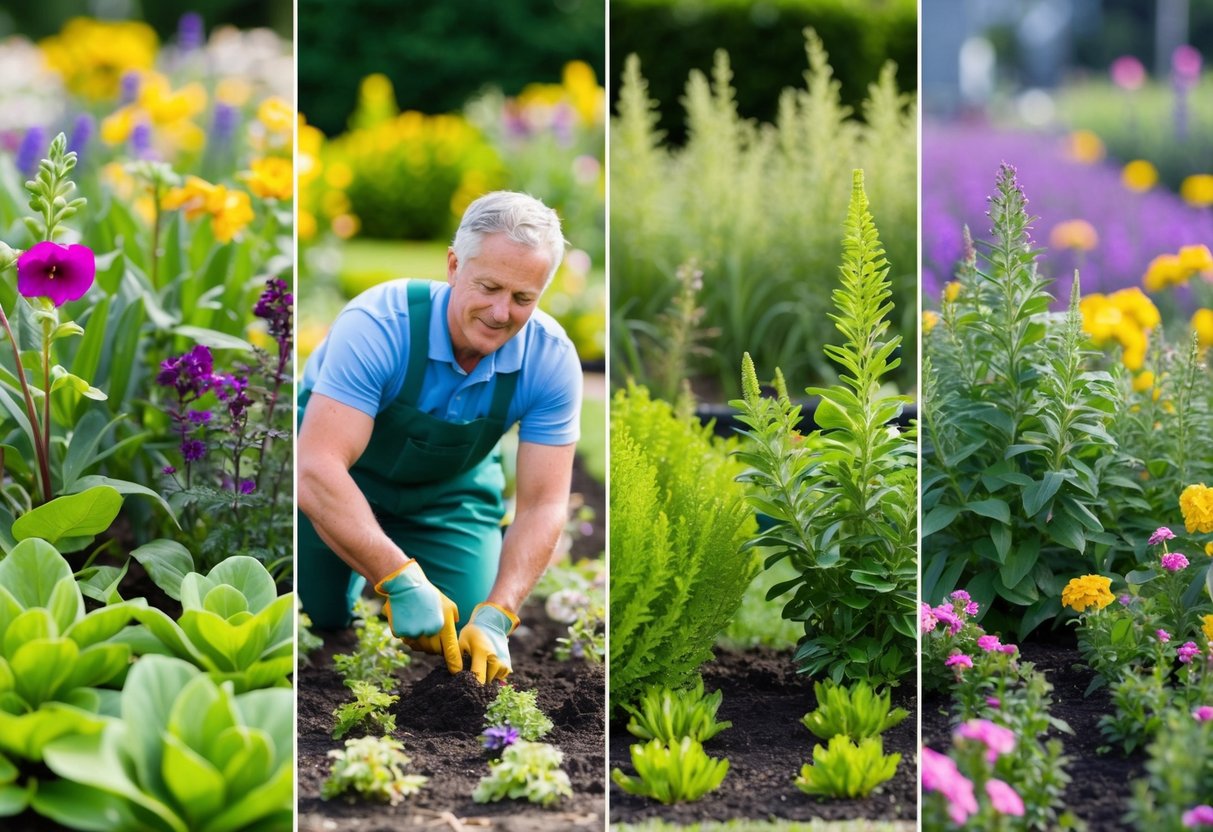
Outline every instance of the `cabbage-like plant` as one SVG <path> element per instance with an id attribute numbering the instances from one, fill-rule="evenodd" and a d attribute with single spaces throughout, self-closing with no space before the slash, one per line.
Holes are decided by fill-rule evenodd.
<path id="1" fill-rule="evenodd" d="M 230 682 L 219 684 L 187 662 L 165 656 L 149 656 L 138 661 L 129 674 L 121 699 L 121 720 L 110 720 L 100 734 L 62 737 L 45 747 L 45 762 L 62 780 L 41 784 L 32 801 L 35 811 L 71 828 L 101 832 L 229 832 L 291 828 L 293 799 L 293 693 L 285 688 L 236 694 Z"/>
<path id="2" fill-rule="evenodd" d="M 293 592 L 278 597 L 274 579 L 258 560 L 245 556 L 234 556 L 217 565 L 205 576 L 199 573 L 189 573 L 181 580 L 180 593 L 183 615 L 175 622 L 161 610 L 149 608 L 137 611 L 137 618 L 154 638 L 150 643 L 144 638 L 138 646 L 145 652 L 164 652 L 185 660 L 208 672 L 216 682 L 232 681 L 238 692 L 288 684 L 287 677 L 293 668 Z"/>
<path id="3" fill-rule="evenodd" d="M 705 695 L 702 678 L 697 678 L 695 686 L 684 690 L 671 690 L 667 688 L 650 687 L 636 706 L 624 705 L 625 710 L 632 715 L 627 726 L 628 731 L 641 740 L 658 739 L 667 744 L 676 743 L 688 737 L 700 743 L 705 742 L 732 725 L 730 721 L 717 722 L 716 715 L 723 698 L 723 692 L 719 690 L 710 695 Z"/>
<path id="4" fill-rule="evenodd" d="M 613 781 L 628 793 L 651 798 L 665 804 L 695 801 L 717 788 L 721 783 L 729 770 L 729 760 L 709 757 L 704 751 L 701 744 L 688 736 L 678 742 L 664 743 L 658 738 L 646 744 L 633 744 L 630 749 L 632 762 L 639 777 L 629 777 L 617 768 L 612 773 Z"/>
<path id="5" fill-rule="evenodd" d="M 891 696 L 888 690 L 878 693 L 865 682 L 859 681 L 849 687 L 838 685 L 829 680 L 814 683 L 814 690 L 818 706 L 815 710 L 804 715 L 801 723 L 818 737 L 828 741 L 839 734 L 858 741 L 867 737 L 878 736 L 901 722 L 908 716 L 908 711 L 902 708 L 891 709 Z"/>

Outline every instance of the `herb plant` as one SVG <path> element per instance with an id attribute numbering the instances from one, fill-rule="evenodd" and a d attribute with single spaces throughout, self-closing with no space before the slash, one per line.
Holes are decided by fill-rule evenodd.
<path id="1" fill-rule="evenodd" d="M 403 642 L 395 637 L 386 621 L 378 616 L 363 601 L 355 605 L 357 644 L 354 652 L 349 654 L 337 654 L 333 656 L 333 663 L 338 672 L 347 680 L 365 681 L 385 690 L 393 690 L 396 686 L 395 671 L 407 667 L 411 660 L 403 646 Z"/>
<path id="2" fill-rule="evenodd" d="M 691 689 L 675 690 L 654 687 L 649 688 L 636 706 L 625 705 L 624 709 L 631 715 L 627 728 L 630 733 L 641 740 L 658 739 L 667 744 L 673 744 L 687 737 L 702 744 L 733 724 L 728 721 L 719 722 L 715 719 L 724 694 L 718 690 L 710 695 L 705 695 L 701 677 Z"/>
<path id="3" fill-rule="evenodd" d="M 651 798 L 665 804 L 697 800 L 720 785 L 729 770 L 729 760 L 709 758 L 698 741 L 685 737 L 679 741 L 664 742 L 657 738 L 646 744 L 631 745 L 631 760 L 638 777 L 629 777 L 617 768 L 612 773 L 613 781 L 628 793 Z"/>
<path id="4" fill-rule="evenodd" d="M 882 741 L 877 737 L 866 738 L 857 744 L 845 736 L 839 735 L 829 740 L 828 748 L 816 744 L 813 753 L 813 762 L 803 766 L 794 784 L 805 794 L 829 798 L 851 798 L 868 796 L 877 786 L 892 778 L 901 758 L 901 754 L 884 755 Z"/>
<path id="5" fill-rule="evenodd" d="M 847 687 L 828 682 L 814 683 L 814 691 L 818 707 L 803 717 L 802 724 L 818 737 L 827 741 L 840 734 L 856 741 L 880 734 L 903 721 L 909 714 L 904 708 L 891 709 L 891 697 L 888 689 L 879 695 L 866 683 L 861 681 Z"/>
<path id="6" fill-rule="evenodd" d="M 331 750 L 328 756 L 334 760 L 330 775 L 322 785 L 321 794 L 325 801 L 344 794 L 352 800 L 357 797 L 386 802 L 395 807 L 407 797 L 416 794 L 429 780 L 424 776 L 403 774 L 410 761 L 401 742 L 391 737 L 366 737 L 346 740 L 344 749 Z"/>
<path id="7" fill-rule="evenodd" d="M 801 406 L 792 403 L 781 373 L 776 369 L 776 398 L 762 398 L 754 366 L 747 353 L 742 366 L 743 399 L 731 403 L 739 410 L 748 443 L 735 455 L 749 467 L 742 477 L 751 506 L 773 519 L 771 527 L 754 538 L 750 545 L 771 548 L 767 567 L 789 557 L 798 574 L 791 580 L 772 587 L 769 598 L 793 591 L 783 617 L 804 622 L 804 635 L 794 656 L 801 672 L 895 684 L 911 672 L 915 662 L 915 637 L 917 500 L 915 436 L 894 424 L 908 398 L 884 393 L 883 378 L 901 362 L 895 355 L 902 338 L 889 334 L 889 270 L 864 191 L 862 171 L 855 171 L 844 233 L 840 288 L 834 289 L 835 323 L 844 343 L 826 347 L 826 353 L 844 369 L 839 386 L 807 389 L 808 394 L 821 397 L 813 418 L 821 429 L 806 439 L 798 433 Z"/>
<path id="8" fill-rule="evenodd" d="M 486 709 L 484 723 L 486 728 L 514 727 L 523 740 L 533 742 L 543 737 L 552 730 L 553 724 L 537 705 L 537 692 L 520 690 L 509 684 L 500 686 L 492 703 Z"/>
<path id="9" fill-rule="evenodd" d="M 336 721 L 333 730 L 333 739 L 340 739 L 352 730 L 359 729 L 366 731 L 374 729 L 383 734 L 391 734 L 396 726 L 394 715 L 385 711 L 400 698 L 383 691 L 371 683 L 357 680 L 346 680 L 345 685 L 351 689 L 355 698 L 353 702 L 348 702 L 338 707 L 333 714 Z"/>
<path id="10" fill-rule="evenodd" d="M 504 799 L 524 799 L 548 807 L 559 801 L 561 797 L 572 797 L 572 789 L 568 776 L 560 767 L 564 758 L 559 749 L 549 744 L 521 741 L 509 745 L 498 760 L 490 761 L 490 774 L 481 779 L 473 793 L 473 800 L 478 803 L 494 802 Z"/>

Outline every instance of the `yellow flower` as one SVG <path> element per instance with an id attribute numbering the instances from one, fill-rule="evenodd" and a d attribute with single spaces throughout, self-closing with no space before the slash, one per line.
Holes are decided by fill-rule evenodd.
<path id="1" fill-rule="evenodd" d="M 1206 533 L 1213 532 L 1213 491 L 1202 483 L 1187 486 L 1180 496 L 1180 507 L 1184 518 L 1186 530 L 1190 533 Z"/>
<path id="2" fill-rule="evenodd" d="M 128 71 L 151 69 L 158 49 L 157 36 L 152 28 L 144 23 L 133 21 L 103 21 L 77 16 L 68 21 L 58 35 L 44 39 L 39 44 L 49 65 L 62 74 L 68 86 L 73 92 L 93 100 L 112 100 L 118 96 L 122 76 Z"/>
<path id="3" fill-rule="evenodd" d="M 295 113 L 289 104 L 279 97 L 271 96 L 263 101 L 258 107 L 257 118 L 270 133 L 291 133 L 295 122 Z"/>
<path id="4" fill-rule="evenodd" d="M 1118 305 L 1121 310 L 1138 324 L 1142 329 L 1150 329 L 1161 324 L 1160 313 L 1152 301 L 1139 288 L 1131 287 L 1113 293 L 1109 296 L 1109 300 Z"/>
<path id="5" fill-rule="evenodd" d="M 1178 255 L 1170 254 L 1161 254 L 1152 259 L 1143 278 L 1143 285 L 1148 291 L 1156 292 L 1172 285 L 1177 285 L 1183 282 L 1184 278 L 1183 264 Z"/>
<path id="6" fill-rule="evenodd" d="M 1098 235 L 1094 227 L 1087 221 L 1080 219 L 1074 219 L 1062 222 L 1053 228 L 1050 234 L 1050 245 L 1059 249 L 1073 249 L 1079 251 L 1090 251 L 1098 245 Z"/>
<path id="7" fill-rule="evenodd" d="M 938 314 L 931 310 L 925 310 L 922 314 L 922 333 L 929 333 L 938 323 L 940 319 Z"/>
<path id="8" fill-rule="evenodd" d="M 1087 575 L 1077 578 L 1071 579 L 1063 590 L 1062 595 L 1062 603 L 1078 612 L 1084 612 L 1089 606 L 1099 610 L 1106 608 L 1115 598 L 1110 590 L 1111 578 L 1096 575 Z"/>
<path id="9" fill-rule="evenodd" d="M 1137 192 L 1144 192 L 1149 190 L 1158 182 L 1158 173 L 1156 169 L 1150 162 L 1143 160 L 1135 160 L 1128 163 L 1122 171 L 1122 181 L 1127 189 Z"/>
<path id="10" fill-rule="evenodd" d="M 1213 271 L 1213 254 L 1206 245 L 1190 245 L 1181 247 L 1178 255 L 1181 266 L 1186 273 L 1185 279 L 1195 273 Z"/>
<path id="11" fill-rule="evenodd" d="M 1190 204 L 1197 207 L 1205 207 L 1213 204 L 1213 175 L 1205 174 L 1194 174 L 1184 179 L 1180 188 L 1180 194 L 1183 199 Z"/>
<path id="12" fill-rule="evenodd" d="M 215 94 L 215 100 L 231 107 L 238 108 L 243 107 L 248 101 L 252 95 L 253 89 L 249 82 L 241 78 L 224 78 L 216 85 Z"/>
<path id="13" fill-rule="evenodd" d="M 221 185 L 217 187 L 221 203 L 219 210 L 212 212 L 212 230 L 216 239 L 221 242 L 229 242 L 245 228 L 255 217 L 249 196 L 245 191 L 229 190 Z"/>
<path id="14" fill-rule="evenodd" d="M 1140 392 L 1147 390 L 1154 386 L 1154 373 L 1150 371 L 1145 371 L 1134 377 L 1132 385 L 1134 390 Z"/>
<path id="15" fill-rule="evenodd" d="M 101 120 L 99 134 L 104 143 L 112 146 L 125 143 L 129 137 L 135 125 L 132 107 L 123 107 Z"/>
<path id="16" fill-rule="evenodd" d="M 314 214 L 308 211 L 299 210 L 297 220 L 297 228 L 299 239 L 305 241 L 311 240 L 315 235 L 317 231 L 317 222 Z"/>
<path id="17" fill-rule="evenodd" d="M 944 285 L 944 297 L 949 302 L 955 302 L 961 293 L 962 287 L 958 281 L 950 281 Z"/>
<path id="18" fill-rule="evenodd" d="M 251 160 L 250 171 L 241 175 L 255 195 L 263 199 L 290 200 L 293 194 L 293 173 L 291 161 L 280 157 L 269 157 Z"/>
<path id="19" fill-rule="evenodd" d="M 1068 155 L 1077 161 L 1088 164 L 1096 163 L 1103 159 L 1105 152 L 1103 143 L 1097 135 L 1089 130 L 1077 130 L 1070 134 L 1068 142 Z"/>
<path id="20" fill-rule="evenodd" d="M 583 124 L 593 125 L 602 123 L 605 105 L 604 89 L 598 85 L 594 71 L 590 65 L 581 61 L 571 61 L 565 65 L 562 75 L 562 82 L 571 103 Z"/>
<path id="21" fill-rule="evenodd" d="M 1213 646 L 1213 614 L 1208 614 L 1203 616 L 1202 617 L 1202 631 L 1207 641 Z"/>
<path id="22" fill-rule="evenodd" d="M 212 231 L 219 242 L 229 242 L 255 218 L 248 194 L 238 190 L 229 190 L 226 186 L 212 184 L 195 176 L 188 176 L 183 186 L 171 189 L 162 199 L 161 207 L 165 210 L 183 209 L 187 219 L 193 220 L 205 215 L 210 215 Z"/>
<path id="23" fill-rule="evenodd" d="M 1213 542 L 1210 542 L 1205 545 L 1204 550 L 1207 556 L 1213 557 Z"/>
<path id="24" fill-rule="evenodd" d="M 1197 334 L 1199 345 L 1202 349 L 1213 346 L 1213 309 L 1201 308 L 1196 311 L 1192 317 L 1190 326 Z"/>

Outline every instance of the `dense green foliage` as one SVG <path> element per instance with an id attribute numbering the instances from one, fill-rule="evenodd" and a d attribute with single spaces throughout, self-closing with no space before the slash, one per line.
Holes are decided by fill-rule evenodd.
<path id="1" fill-rule="evenodd" d="M 649 688 L 636 706 L 624 705 L 625 710 L 631 715 L 627 728 L 630 733 L 641 740 L 659 739 L 667 745 L 688 737 L 698 742 L 705 742 L 732 725 L 729 721 L 717 722 L 716 715 L 724 695 L 719 689 L 710 695 L 705 695 L 702 679 L 697 679 L 693 687 L 682 690 L 671 690 L 663 688 Z"/>
<path id="2" fill-rule="evenodd" d="M 520 741 L 505 748 L 500 759 L 490 761 L 490 774 L 482 778 L 473 793 L 473 800 L 478 803 L 494 802 L 504 799 L 522 799 L 545 806 L 553 805 L 563 797 L 572 797 L 572 790 L 568 775 L 560 767 L 563 761 L 563 754 L 556 746 L 543 743 Z"/>
<path id="3" fill-rule="evenodd" d="M 613 781 L 626 792 L 651 798 L 665 804 L 696 800 L 719 786 L 729 770 L 729 760 L 708 757 L 699 741 L 686 737 L 678 741 L 667 742 L 657 738 L 646 744 L 633 744 L 630 750 L 632 763 L 639 777 L 629 777 L 618 768 L 612 772 Z"/>
<path id="4" fill-rule="evenodd" d="M 882 783 L 892 778 L 901 759 L 900 753 L 883 755 L 883 743 L 879 737 L 871 737 L 856 743 L 845 736 L 838 735 L 829 740 L 828 748 L 816 744 L 813 753 L 813 763 L 804 765 L 794 784 L 806 794 L 827 798 L 853 798 L 866 796 Z"/>
<path id="5" fill-rule="evenodd" d="M 735 611 L 756 567 L 752 559 L 739 550 L 755 526 L 735 477 L 742 469 L 726 455 L 730 445 L 716 438 L 692 416 L 676 412 L 670 404 L 652 399 L 642 387 L 618 391 L 613 401 L 611 423 L 611 482 L 610 705 L 613 710 L 636 701 L 647 686 L 683 687 L 689 682 L 699 666 L 710 658 L 713 641 Z"/>
<path id="6" fill-rule="evenodd" d="M 370 682 L 346 679 L 344 684 L 351 689 L 355 700 L 343 704 L 333 711 L 334 720 L 333 739 L 340 739 L 353 730 L 358 729 L 366 730 L 375 729 L 378 733 L 389 735 L 396 729 L 395 715 L 386 711 L 400 698 L 382 690 Z"/>
<path id="7" fill-rule="evenodd" d="M 866 683 L 861 681 L 847 687 L 828 682 L 814 682 L 814 691 L 818 707 L 803 717 L 802 722 L 814 735 L 827 741 L 840 734 L 856 741 L 880 734 L 903 721 L 910 713 L 902 708 L 891 709 L 891 697 L 888 690 L 878 694 Z"/>

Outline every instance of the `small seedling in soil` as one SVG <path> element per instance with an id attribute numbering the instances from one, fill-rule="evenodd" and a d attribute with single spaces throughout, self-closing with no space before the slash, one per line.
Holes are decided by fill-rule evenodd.
<path id="1" fill-rule="evenodd" d="M 428 780 L 425 776 L 404 774 L 403 770 L 411 762 L 401 742 L 390 737 L 365 737 L 346 740 L 344 750 L 332 750 L 327 755 L 334 760 L 332 771 L 322 786 L 321 795 L 325 801 L 346 793 L 352 801 L 357 797 L 387 802 L 396 806 L 406 797 L 418 793 Z"/>
<path id="2" fill-rule="evenodd" d="M 523 740 L 534 742 L 552 731 L 553 723 L 537 706 L 537 693 L 533 691 L 521 691 L 510 685 L 502 685 L 499 690 L 496 697 L 486 710 L 484 718 L 486 728 L 511 726 L 516 729 Z"/>
<path id="3" fill-rule="evenodd" d="M 842 735 L 856 741 L 879 735 L 903 721 L 909 715 L 907 710 L 900 708 L 890 711 L 891 701 L 890 693 L 877 694 L 867 683 L 860 681 L 848 688 L 828 681 L 813 684 L 818 705 L 817 709 L 805 715 L 801 723 L 818 737 L 828 741 L 835 736 Z"/>
<path id="4" fill-rule="evenodd" d="M 700 743 L 688 737 L 666 746 L 659 738 L 645 744 L 631 745 L 631 759 L 639 778 L 627 777 L 619 768 L 612 772 L 613 781 L 626 792 L 654 799 L 666 804 L 697 800 L 720 785 L 729 769 L 728 759 L 712 759 L 704 751 Z"/>
<path id="5" fill-rule="evenodd" d="M 572 797 L 572 787 L 568 776 L 560 767 L 563 761 L 563 753 L 553 745 L 533 742 L 517 742 L 504 750 L 501 759 L 490 762 L 490 774 L 481 779 L 473 794 L 474 802 L 481 803 L 497 801 L 505 798 L 526 800 L 546 806 L 552 805 L 563 796 Z"/>
<path id="6" fill-rule="evenodd" d="M 573 659 L 580 659 L 597 664 L 603 663 L 606 649 L 604 625 L 604 608 L 600 605 L 592 605 L 583 609 L 569 626 L 567 637 L 558 637 L 555 652 L 556 658 L 562 661 Z"/>
<path id="7" fill-rule="evenodd" d="M 654 687 L 648 689 L 637 707 L 624 706 L 632 716 L 627 726 L 628 731 L 641 740 L 659 739 L 666 744 L 676 743 L 687 737 L 702 744 L 723 730 L 732 726 L 731 721 L 717 722 L 716 717 L 723 695 L 721 690 L 705 697 L 703 682 L 700 678 L 693 689 L 682 690 Z"/>
<path id="8" fill-rule="evenodd" d="M 336 720 L 333 732 L 333 739 L 340 739 L 355 728 L 375 729 L 384 734 L 391 734 L 396 728 L 396 717 L 385 710 L 398 701 L 398 696 L 388 694 L 370 682 L 347 679 L 345 683 L 353 692 L 356 701 L 346 703 L 338 707 L 333 714 Z"/>
<path id="9" fill-rule="evenodd" d="M 829 798 L 847 798 L 866 797 L 875 788 L 893 777 L 901 758 L 900 754 L 883 755 L 883 743 L 879 737 L 866 738 L 857 745 L 845 736 L 838 735 L 830 739 L 828 749 L 820 745 L 814 747 L 812 764 L 805 764 L 794 784 L 806 794 Z"/>
<path id="10" fill-rule="evenodd" d="M 393 635 L 388 624 L 363 605 L 359 605 L 354 612 L 361 617 L 362 622 L 357 628 L 357 646 L 354 653 L 334 655 L 333 662 L 338 672 L 347 680 L 365 681 L 385 690 L 395 689 L 394 672 L 407 666 L 411 658 L 402 648 L 402 642 Z"/>

